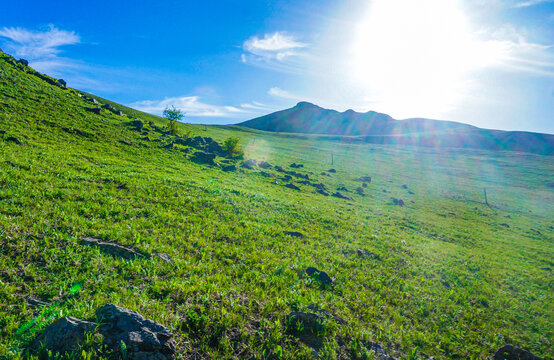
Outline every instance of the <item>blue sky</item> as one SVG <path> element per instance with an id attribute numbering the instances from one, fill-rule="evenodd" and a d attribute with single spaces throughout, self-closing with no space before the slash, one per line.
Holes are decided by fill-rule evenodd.
<path id="1" fill-rule="evenodd" d="M 159 1 L 122 2 L 32 1 L 3 2 L 0 14 L 0 48 L 15 56 L 28 59 L 33 67 L 48 74 L 66 79 L 69 85 L 159 115 L 165 106 L 174 105 L 186 111 L 185 121 L 199 123 L 233 123 L 292 106 L 302 100 L 342 111 L 352 108 L 357 111 L 373 110 L 387 113 L 396 118 L 423 117 L 460 121 L 487 128 L 554 133 L 554 1 L 535 0 L 427 0 L 261 1 Z"/>

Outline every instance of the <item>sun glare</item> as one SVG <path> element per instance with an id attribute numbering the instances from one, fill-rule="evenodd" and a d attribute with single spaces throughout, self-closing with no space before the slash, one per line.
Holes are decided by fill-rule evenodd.
<path id="1" fill-rule="evenodd" d="M 356 38 L 352 46 L 353 63 L 351 76 L 377 109 L 387 111 L 396 116 L 443 116 L 466 96 L 472 85 L 467 77 L 468 73 L 493 61 L 497 55 L 482 42 L 475 39 L 471 30 L 466 16 L 456 0 L 373 0 L 365 18 L 359 25 Z M 429 113 L 429 109 L 433 109 L 433 113 Z"/>

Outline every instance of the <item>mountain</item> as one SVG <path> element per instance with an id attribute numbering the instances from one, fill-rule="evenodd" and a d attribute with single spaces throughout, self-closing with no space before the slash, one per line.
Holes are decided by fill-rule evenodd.
<path id="1" fill-rule="evenodd" d="M 359 140 L 370 143 L 425 146 L 434 147 L 449 147 L 517 151 L 548 155 L 554 155 L 554 135 L 520 131 L 507 131 L 483 129 L 470 125 L 457 122 L 419 118 L 413 118 L 402 120 L 397 120 L 386 114 L 370 111 L 365 113 L 361 113 L 350 110 L 342 112 L 322 108 L 316 105 L 306 102 L 299 102 L 296 106 L 237 124 L 241 126 L 266 131 L 292 133 L 319 134 L 355 137 Z"/>

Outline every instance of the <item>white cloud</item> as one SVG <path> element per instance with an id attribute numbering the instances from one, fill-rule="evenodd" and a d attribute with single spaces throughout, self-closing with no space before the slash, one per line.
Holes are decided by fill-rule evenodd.
<path id="1" fill-rule="evenodd" d="M 524 1 L 518 2 L 512 6 L 516 8 L 520 8 L 527 7 L 537 5 L 544 3 L 547 3 L 554 2 L 554 0 L 527 0 L 529 1 Z"/>
<path id="2" fill-rule="evenodd" d="M 261 38 L 257 36 L 252 36 L 242 44 L 244 52 L 241 56 L 241 62 L 268 69 L 277 70 L 287 72 L 298 72 L 302 65 L 300 58 L 307 54 L 301 50 L 309 45 L 299 41 L 292 35 L 287 34 L 283 32 L 277 32 L 270 34 L 266 34 Z"/>
<path id="3" fill-rule="evenodd" d="M 303 99 L 299 96 L 291 93 L 278 87 L 273 87 L 268 90 L 268 94 L 272 96 L 273 96 L 289 100 L 293 100 L 297 101 Z"/>
<path id="4" fill-rule="evenodd" d="M 71 31 L 59 30 L 51 24 L 46 31 L 33 31 L 22 28 L 9 28 L 5 27 L 0 30 L 0 37 L 7 39 L 7 48 L 14 52 L 17 56 L 30 58 L 28 60 L 35 60 L 49 58 L 56 58 L 60 51 L 59 47 L 66 45 L 72 45 L 80 42 L 80 38 L 75 32 Z"/>
<path id="5" fill-rule="evenodd" d="M 185 112 L 185 122 L 187 116 L 194 117 L 216 117 L 229 118 L 245 116 L 251 114 L 260 113 L 261 110 L 265 110 L 259 103 L 247 104 L 241 104 L 240 106 L 218 105 L 211 104 L 201 101 L 199 96 L 184 96 L 180 97 L 171 97 L 160 100 L 145 100 L 132 103 L 127 105 L 138 110 L 158 115 L 161 115 L 164 109 L 169 106 L 173 106 Z"/>

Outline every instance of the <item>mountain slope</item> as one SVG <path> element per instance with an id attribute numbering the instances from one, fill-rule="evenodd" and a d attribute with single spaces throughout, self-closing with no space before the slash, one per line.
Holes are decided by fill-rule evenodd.
<path id="1" fill-rule="evenodd" d="M 300 102 L 295 107 L 273 113 L 237 124 L 244 127 L 267 131 L 291 133 L 322 134 L 344 136 L 357 136 L 362 141 L 371 143 L 439 147 L 472 148 L 477 149 L 518 151 L 548 155 L 554 154 L 554 135 L 517 131 L 506 131 L 482 129 L 469 125 L 457 122 L 415 118 L 400 120 L 396 120 L 388 115 L 371 111 L 364 113 L 360 113 L 350 110 L 341 113 L 334 110 L 328 110 L 307 102 Z"/>

